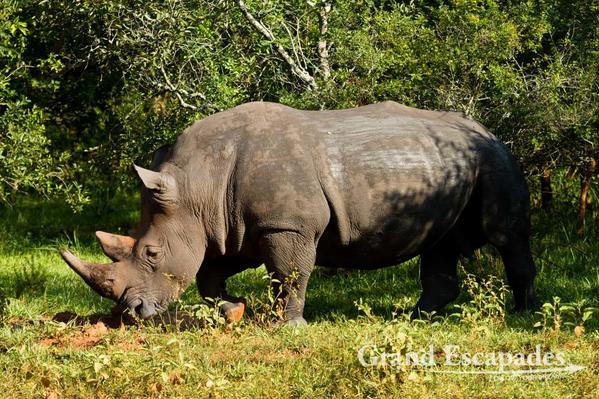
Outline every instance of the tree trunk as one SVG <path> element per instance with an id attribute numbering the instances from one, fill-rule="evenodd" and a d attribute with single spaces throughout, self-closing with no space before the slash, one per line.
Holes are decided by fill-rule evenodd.
<path id="1" fill-rule="evenodd" d="M 540 178 L 541 190 L 541 205 L 543 210 L 549 210 L 552 208 L 553 198 L 553 191 L 551 183 L 552 170 L 548 168 L 544 168 L 542 174 Z"/>
<path id="2" fill-rule="evenodd" d="M 592 178 L 595 173 L 597 163 L 595 159 L 591 159 L 581 179 L 581 186 L 579 203 L 578 218 L 578 222 L 577 233 L 580 237 L 584 235 L 585 220 L 586 210 L 588 202 L 588 195 L 591 184 Z"/>

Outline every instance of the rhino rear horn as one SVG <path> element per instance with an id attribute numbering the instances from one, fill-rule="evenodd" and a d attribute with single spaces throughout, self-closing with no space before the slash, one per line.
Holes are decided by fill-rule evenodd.
<path id="1" fill-rule="evenodd" d="M 95 235 L 100 244 L 103 251 L 110 259 L 116 262 L 127 258 L 131 253 L 136 241 L 133 237 L 114 234 L 107 233 L 102 231 L 96 231 Z"/>

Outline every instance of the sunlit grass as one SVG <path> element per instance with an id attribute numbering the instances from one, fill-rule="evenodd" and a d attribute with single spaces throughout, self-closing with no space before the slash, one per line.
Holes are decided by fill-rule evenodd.
<path id="1" fill-rule="evenodd" d="M 268 306 L 266 270 L 262 267 L 233 277 L 228 285 L 233 293 L 248 297 L 248 310 L 243 322 L 233 327 L 185 328 L 146 325 L 104 329 L 88 322 L 51 320 L 63 312 L 85 316 L 110 313 L 112 303 L 93 293 L 62 261 L 55 249 L 68 246 L 87 260 L 106 261 L 93 239 L 94 221 L 87 221 L 88 228 L 58 231 L 45 236 L 38 231 L 28 234 L 17 227 L 6 226 L 0 234 L 0 307 L 2 322 L 0 329 L 0 392 L 2 397 L 195 397 L 319 397 L 598 397 L 597 374 L 599 370 L 599 314 L 583 322 L 581 313 L 566 311 L 532 315 L 495 313 L 481 318 L 480 307 L 493 300 L 482 287 L 471 289 L 478 302 L 464 290 L 456 302 L 461 308 L 449 308 L 444 317 L 434 316 L 431 322 L 409 322 L 407 312 L 419 295 L 418 264 L 415 260 L 396 267 L 370 272 L 359 271 L 330 274 L 317 268 L 310 283 L 305 314 L 311 325 L 295 331 L 266 323 L 256 314 Z M 503 380 L 490 376 L 443 375 L 416 368 L 363 368 L 355 355 L 363 344 L 398 345 L 397 336 L 407 337 L 403 349 L 416 350 L 453 344 L 468 352 L 529 352 L 541 344 L 545 351 L 563 352 L 568 362 L 587 367 L 578 373 L 544 380 L 516 379 Z M 537 285 L 541 302 L 553 303 L 555 296 L 584 310 L 599 306 L 599 245 L 594 233 L 581 240 L 574 235 L 573 218 L 536 213 L 533 243 L 539 274 Z M 502 264 L 491 249 L 463 262 L 462 277 L 470 273 L 475 280 L 495 275 L 503 279 Z M 184 310 L 201 301 L 195 288 L 190 286 L 176 307 Z M 562 318 L 559 328 L 554 327 L 556 318 Z M 509 294 L 506 309 L 512 306 Z"/>

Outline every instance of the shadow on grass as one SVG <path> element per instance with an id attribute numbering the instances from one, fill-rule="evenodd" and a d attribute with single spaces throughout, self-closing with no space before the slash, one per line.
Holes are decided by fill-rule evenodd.
<path id="1" fill-rule="evenodd" d="M 51 320 L 55 322 L 65 323 L 77 326 L 93 325 L 101 323 L 108 329 L 123 329 L 134 326 L 142 326 L 159 327 L 166 331 L 169 330 L 183 331 L 191 329 L 206 328 L 206 323 L 187 312 L 175 311 L 166 311 L 156 315 L 149 319 L 143 320 L 133 316 L 129 313 L 117 314 L 103 314 L 81 315 L 72 312 L 66 311 L 55 314 Z"/>
<path id="2" fill-rule="evenodd" d="M 365 271 L 359 270 L 349 271 L 342 269 L 336 274 L 331 276 L 326 269 L 317 269 L 313 274 L 308 288 L 305 312 L 306 317 L 310 320 L 332 320 L 340 317 L 353 319 L 364 313 L 360 306 L 367 306 L 374 315 L 381 316 L 386 319 L 392 318 L 395 314 L 410 310 L 420 293 L 420 286 L 416 260 L 398 266 L 371 271 Z M 362 300 L 363 305 L 359 305 Z"/>
<path id="3" fill-rule="evenodd" d="M 5 248 L 18 250 L 27 247 L 51 244 L 57 240 L 69 240 L 78 235 L 85 237 L 92 237 L 95 230 L 107 230 L 115 233 L 126 234 L 130 233 L 139 218 L 139 195 L 135 193 L 127 193 L 119 192 L 104 201 L 96 201 L 91 205 L 85 207 L 81 213 L 75 213 L 64 201 L 43 199 L 32 197 L 24 197 L 12 206 L 0 204 L 0 219 L 3 223 L 0 227 L 0 249 Z"/>

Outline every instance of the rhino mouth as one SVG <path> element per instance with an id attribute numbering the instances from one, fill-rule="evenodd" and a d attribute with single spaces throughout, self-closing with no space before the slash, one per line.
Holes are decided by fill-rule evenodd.
<path id="1" fill-rule="evenodd" d="M 145 299 L 138 297 L 127 298 L 124 294 L 113 310 L 113 312 L 118 314 L 126 312 L 127 310 L 132 314 L 134 314 L 143 319 L 148 319 L 165 310 L 165 307 L 156 301 Z"/>

